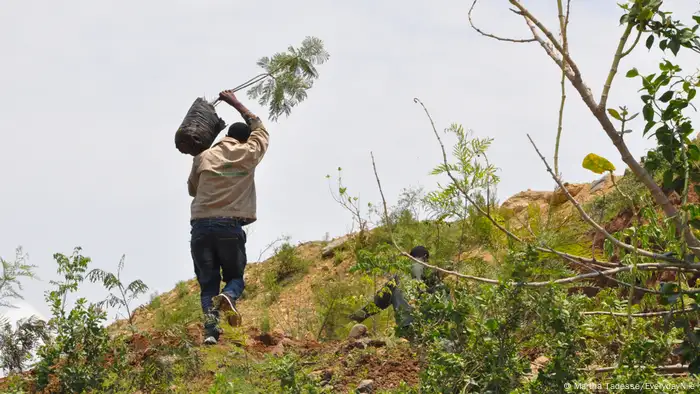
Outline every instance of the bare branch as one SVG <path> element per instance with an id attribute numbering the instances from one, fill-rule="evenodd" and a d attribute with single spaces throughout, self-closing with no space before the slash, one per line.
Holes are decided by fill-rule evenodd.
<path id="1" fill-rule="evenodd" d="M 553 253 L 575 265 L 581 266 L 591 271 L 596 272 L 604 276 L 608 279 L 622 285 L 630 287 L 636 290 L 639 290 L 646 293 L 661 294 L 659 291 L 649 289 L 635 286 L 635 285 L 625 282 L 609 276 L 604 275 L 597 269 L 594 267 L 597 266 L 603 269 L 611 267 L 601 266 L 597 264 L 593 263 L 585 263 L 572 258 L 562 253 L 555 250 L 547 245 L 543 245 L 544 248 Z M 526 227 L 533 237 L 537 237 L 536 236 L 530 227 L 528 222 Z"/>
<path id="2" fill-rule="evenodd" d="M 688 371 L 688 365 L 672 365 L 668 366 L 658 366 L 654 367 L 656 372 L 664 374 L 682 373 Z M 602 367 L 604 368 L 578 369 L 583 372 L 604 373 L 616 371 L 615 370 L 620 367 Z"/>
<path id="3" fill-rule="evenodd" d="M 535 39 L 541 46 L 549 56 L 563 71 L 569 79 L 575 78 L 574 72 L 571 68 L 568 63 L 565 64 L 562 58 L 558 56 L 551 44 L 546 41 L 537 33 L 537 29 L 535 25 L 528 19 L 524 18 L 533 35 Z"/>
<path id="4" fill-rule="evenodd" d="M 580 265 L 594 272 L 599 274 L 604 277 L 617 283 L 625 286 L 630 287 L 634 290 L 638 290 L 642 292 L 654 294 L 661 294 L 661 292 L 654 290 L 637 286 L 633 284 L 619 280 L 610 276 L 609 276 L 587 264 L 582 263 L 570 258 L 566 256 L 560 256 L 574 264 Z M 556 251 L 550 248 L 553 253 L 557 253 Z"/>
<path id="5" fill-rule="evenodd" d="M 641 256 L 648 257 L 657 260 L 683 264 L 683 261 L 665 255 L 652 252 L 637 248 L 635 246 L 624 243 L 620 241 L 610 234 L 601 226 L 591 218 L 569 192 L 568 190 L 551 168 L 546 160 L 539 150 L 529 134 L 527 136 L 538 155 L 545 165 L 547 170 L 558 185 L 566 197 L 578 211 L 582 219 L 591 225 L 594 229 L 602 234 L 615 245 L 629 251 L 635 251 Z"/>
<path id="6" fill-rule="evenodd" d="M 563 118 L 566 99 L 566 60 L 563 60 L 561 66 L 562 73 L 560 82 L 561 88 L 561 97 L 559 109 L 557 133 L 555 142 L 554 165 L 555 173 L 560 175 L 559 168 L 559 151 L 561 136 L 563 129 Z M 560 23 L 560 29 L 562 40 L 564 53 L 568 54 L 568 46 L 567 31 L 570 13 L 570 8 L 571 0 L 567 0 L 566 14 L 564 16 L 563 9 L 562 0 L 557 0 Z"/>
<path id="7" fill-rule="evenodd" d="M 521 243 L 525 242 L 524 241 L 501 225 L 492 217 L 488 214 L 476 203 L 462 186 L 460 182 L 453 175 L 448 164 L 447 156 L 445 148 L 441 138 L 435 126 L 433 119 L 425 106 L 418 98 L 414 98 L 414 102 L 420 104 L 423 108 L 431 124 L 434 134 L 439 142 L 447 175 L 452 181 L 456 188 L 460 191 L 467 201 L 475 207 L 479 212 L 481 214 L 490 220 L 492 224 L 511 238 Z"/>
<path id="8" fill-rule="evenodd" d="M 266 252 L 272 248 L 278 243 L 280 242 L 289 240 L 289 237 L 285 236 L 281 236 L 266 245 L 261 251 L 258 257 L 257 262 L 261 262 L 263 256 Z"/>
<path id="9" fill-rule="evenodd" d="M 700 242 L 678 216 L 678 211 L 671 203 L 667 197 L 649 174 L 632 155 L 603 108 L 597 104 L 589 88 L 583 83 L 580 72 L 570 56 L 565 55 L 567 64 L 573 71 L 567 73 L 567 77 L 579 93 L 585 103 L 599 121 L 602 127 L 620 153 L 623 160 L 637 177 L 650 191 L 655 201 L 664 211 L 667 217 L 672 218 L 676 225 L 677 233 L 684 237 L 696 256 L 700 257 Z M 563 48 L 558 44 L 549 30 L 543 25 L 517 0 L 510 0 L 511 4 L 515 5 L 530 27 L 535 37 L 551 58 L 562 68 L 562 61 L 556 54 L 552 48 L 552 44 L 559 53 L 563 53 Z M 537 33 L 535 26 L 545 34 L 551 43 L 545 42 Z"/>
<path id="10" fill-rule="evenodd" d="M 509 0 L 511 4 L 518 8 L 518 13 L 522 15 L 532 30 L 534 38 L 547 50 L 548 46 L 551 50 L 551 45 L 566 61 L 566 65 L 571 68 L 572 72 L 571 77 L 581 79 L 581 74 L 576 64 L 550 31 L 521 4 L 519 0 Z M 554 51 L 548 51 L 548 54 L 561 66 L 562 61 L 560 58 L 557 62 L 558 57 Z M 547 38 L 549 42 L 544 41 L 539 35 L 532 25 L 536 26 Z"/>
<path id="11" fill-rule="evenodd" d="M 472 13 L 478 0 L 474 0 L 470 9 L 468 13 L 468 18 L 470 26 L 481 35 L 500 41 L 518 43 L 526 43 L 535 42 L 535 39 L 517 39 L 505 38 L 493 35 L 485 32 L 476 27 L 472 19 Z"/>
<path id="12" fill-rule="evenodd" d="M 383 192 L 383 188 L 381 187 L 381 183 L 377 174 L 375 161 L 374 157 L 373 152 L 370 152 L 371 157 L 376 179 L 379 189 L 382 200 L 383 208 L 385 219 L 386 224 L 391 232 L 393 233 L 390 219 L 388 214 L 388 210 L 386 200 Z"/>
<path id="13" fill-rule="evenodd" d="M 678 215 L 678 211 L 651 176 L 632 155 L 622 137 L 618 132 L 603 107 L 599 106 L 590 90 L 583 81 L 580 72 L 568 54 L 565 61 L 572 71 L 567 70 L 567 77 L 591 111 L 620 154 L 622 159 L 639 181 L 643 183 L 650 192 L 655 201 L 663 210 L 665 215 L 673 221 L 676 227 L 676 231 L 679 236 L 683 236 L 696 257 L 700 257 L 700 242 Z M 552 44 L 560 53 L 564 49 L 554 40 L 552 34 L 527 11 L 518 0 L 509 0 L 513 4 L 520 9 L 519 13 L 523 16 L 530 27 L 535 37 L 549 56 L 561 67 L 563 63 L 554 51 Z M 552 43 L 548 43 L 537 34 L 536 27 L 545 33 Z"/>
<path id="14" fill-rule="evenodd" d="M 634 24 L 631 22 L 627 24 L 624 32 L 619 41 L 618 46 L 614 55 L 613 61 L 603 89 L 599 103 L 600 108 L 604 110 L 606 106 L 609 93 L 614 78 L 618 71 L 618 67 L 621 60 L 625 55 L 624 52 L 624 48 L 631 33 Z M 634 48 L 634 44 L 630 50 L 630 51 Z M 641 30 L 639 34 L 641 36 Z"/>
<path id="15" fill-rule="evenodd" d="M 638 33 L 632 45 L 623 53 L 622 54 L 622 58 L 626 57 L 627 56 L 635 49 L 639 42 L 641 38 L 641 34 L 645 31 L 641 29 L 638 29 Z"/>
<path id="16" fill-rule="evenodd" d="M 566 97 L 566 90 L 565 86 L 566 76 L 566 70 L 562 68 L 561 85 L 561 96 L 559 110 L 557 131 L 555 143 L 554 164 L 555 172 L 560 175 L 559 168 L 559 151 L 561 136 L 563 129 L 563 122 L 564 112 Z"/>
<path id="17" fill-rule="evenodd" d="M 457 188 L 477 211 L 486 218 L 498 229 L 512 239 L 520 243 L 525 243 L 525 241 L 504 227 L 487 212 L 477 204 L 463 188 L 450 171 L 448 164 L 446 151 L 441 138 L 436 128 L 433 120 L 429 112 L 423 103 L 418 98 L 414 98 L 414 102 L 420 104 L 423 108 L 431 124 L 434 133 L 440 145 L 443 158 L 443 162 L 446 168 L 446 172 Z M 620 266 L 620 264 L 610 263 L 611 262 L 598 261 L 594 258 L 587 258 L 557 251 L 552 251 L 545 248 L 537 247 L 537 250 L 546 253 L 554 253 L 559 256 L 573 259 L 582 263 L 594 264 L 612 267 Z"/>
<path id="18" fill-rule="evenodd" d="M 535 282 L 511 282 L 512 285 L 530 287 L 542 287 L 554 284 L 561 284 L 572 283 L 583 280 L 600 276 L 604 276 L 632 270 L 635 267 L 629 266 L 625 266 L 617 268 L 569 277 L 561 279 L 555 280 Z M 428 268 L 463 279 L 489 284 L 496 285 L 501 283 L 497 280 L 464 274 L 455 271 L 449 270 L 427 263 L 415 258 L 401 249 L 396 240 L 392 231 L 390 229 L 389 233 L 394 247 L 399 251 L 401 255 Z M 671 264 L 657 263 L 649 263 L 636 265 L 636 269 L 647 270 L 653 270 L 664 269 L 667 267 L 677 267 Z M 385 219 L 389 217 L 386 207 L 386 202 L 374 159 L 372 154 L 372 161 L 375 177 L 383 201 L 384 213 Z M 681 291 L 681 293 L 688 294 L 700 293 L 700 289 L 692 289 L 694 290 Z M 700 269 L 700 264 L 687 264 L 688 268 Z"/>
<path id="19" fill-rule="evenodd" d="M 686 313 L 700 310 L 696 306 L 679 310 L 665 311 L 650 312 L 642 313 L 636 313 L 629 315 L 626 313 L 621 313 L 602 311 L 591 311 L 581 312 L 581 314 L 586 316 L 597 315 L 606 315 L 618 317 L 627 317 L 629 316 L 637 318 L 643 318 L 665 316 L 676 314 Z"/>

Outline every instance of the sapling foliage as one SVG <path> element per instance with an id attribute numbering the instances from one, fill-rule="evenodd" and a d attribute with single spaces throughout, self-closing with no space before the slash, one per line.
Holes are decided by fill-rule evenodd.
<path id="1" fill-rule="evenodd" d="M 18 320 L 13 328 L 9 321 L 0 322 L 0 369 L 4 369 L 10 373 L 19 373 L 23 372 L 27 363 L 32 358 L 32 353 L 42 341 L 46 342 L 50 340 L 46 322 L 35 316 Z"/>
<path id="2" fill-rule="evenodd" d="M 122 283 L 121 275 L 124 265 L 125 256 L 122 256 L 119 262 L 116 275 L 112 273 L 99 269 L 93 269 L 87 276 L 90 281 L 102 283 L 106 290 L 110 291 L 109 297 L 97 304 L 101 307 L 105 305 L 112 307 L 125 308 L 129 324 L 133 326 L 133 316 L 130 308 L 130 304 L 134 299 L 148 291 L 148 286 L 143 283 L 143 281 L 137 279 L 128 284 Z M 111 293 L 113 289 L 119 290 L 117 295 Z"/>
<path id="3" fill-rule="evenodd" d="M 263 57 L 258 60 L 257 65 L 262 68 L 264 72 L 235 88 L 234 91 L 250 87 L 247 94 L 250 99 L 257 99 L 260 105 L 269 107 L 269 119 L 276 122 L 281 115 L 289 116 L 293 107 L 305 100 L 319 74 L 316 67 L 326 62 L 330 56 L 324 47 L 323 41 L 316 37 L 309 36 L 303 40 L 300 47 L 289 46 L 286 52 L 279 52 L 270 57 Z"/>
<path id="4" fill-rule="evenodd" d="M 13 261 L 6 260 L 0 257 L 0 263 L 2 266 L 2 273 L 0 276 L 0 308 L 14 308 L 14 305 L 9 301 L 13 299 L 24 299 L 20 292 L 23 288 L 21 282 L 21 278 L 36 278 L 34 271 L 36 267 L 27 263 L 27 256 L 23 251 L 21 247 L 16 248 L 16 255 Z"/>

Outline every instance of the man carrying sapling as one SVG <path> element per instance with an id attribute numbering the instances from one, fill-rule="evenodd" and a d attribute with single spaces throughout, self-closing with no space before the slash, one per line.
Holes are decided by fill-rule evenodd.
<path id="1" fill-rule="evenodd" d="M 206 150 L 194 157 L 192 168 L 188 181 L 188 193 L 194 198 L 191 204 L 191 251 L 196 276 L 200 287 L 201 304 L 205 317 L 205 344 L 216 344 L 221 332 L 218 322 L 221 314 L 225 315 L 229 324 L 236 326 L 241 325 L 241 316 L 235 305 L 244 290 L 244 271 L 247 263 L 246 248 L 246 234 L 243 227 L 256 221 L 256 209 L 255 170 L 267 151 L 269 144 L 269 135 L 261 120 L 244 106 L 230 89 L 219 93 L 219 98 L 236 109 L 246 121 L 233 123 L 223 139 Z M 225 285 L 221 291 L 222 278 Z"/>

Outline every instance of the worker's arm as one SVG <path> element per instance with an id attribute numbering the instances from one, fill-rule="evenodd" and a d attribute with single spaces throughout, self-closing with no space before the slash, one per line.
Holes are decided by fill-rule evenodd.
<path id="1" fill-rule="evenodd" d="M 195 197 L 196 195 L 199 176 L 198 171 L 197 158 L 196 156 L 193 160 L 192 168 L 187 182 L 188 188 L 188 192 L 191 197 Z"/>
<path id="2" fill-rule="evenodd" d="M 254 114 L 243 105 L 237 98 L 232 90 L 228 90 L 220 92 L 220 99 L 232 106 L 238 111 L 251 129 L 251 133 L 246 143 L 252 156 L 253 162 L 257 165 L 264 155 L 269 145 L 269 134 L 259 117 Z"/>

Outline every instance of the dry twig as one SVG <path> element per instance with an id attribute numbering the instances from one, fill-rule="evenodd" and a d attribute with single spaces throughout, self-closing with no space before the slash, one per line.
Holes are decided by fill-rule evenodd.
<path id="1" fill-rule="evenodd" d="M 581 312 L 582 315 L 590 316 L 591 315 L 606 315 L 618 317 L 627 317 L 629 316 L 637 318 L 643 318 L 663 316 L 685 313 L 691 312 L 698 311 L 698 307 L 690 307 L 684 309 L 667 311 L 663 311 L 640 313 L 636 313 L 628 315 L 627 313 L 620 313 L 604 311 L 591 311 Z"/>
<path id="2" fill-rule="evenodd" d="M 583 280 L 600 276 L 604 276 L 632 270 L 632 266 L 624 266 L 616 268 L 554 280 L 534 282 L 511 282 L 512 285 L 530 287 L 541 287 L 556 284 L 561 284 L 572 283 Z M 427 263 L 415 258 L 408 253 L 402 250 L 395 239 L 393 232 L 389 232 L 394 247 L 399 251 L 401 255 L 426 267 L 445 274 L 454 276 L 462 279 L 471 280 L 483 283 L 495 285 L 501 284 L 498 280 L 463 274 L 455 271 L 449 270 Z M 384 195 L 373 154 L 371 154 L 374 173 L 382 198 L 385 219 L 389 222 L 389 216 Z M 669 266 L 677 267 L 673 265 L 664 263 L 649 263 L 647 264 L 640 264 L 636 266 L 637 269 L 646 270 L 656 270 L 663 269 Z M 690 294 L 700 293 L 700 289 L 685 291 L 681 291 L 681 293 Z M 688 264 L 688 268 L 700 269 L 700 264 Z"/>
<path id="3" fill-rule="evenodd" d="M 535 42 L 535 39 L 517 39 L 505 38 L 493 35 L 485 32 L 475 26 L 472 19 L 472 13 L 478 1 L 479 0 L 474 0 L 470 9 L 468 13 L 468 18 L 470 26 L 477 32 L 482 35 L 486 37 L 494 39 L 500 41 L 516 43 L 526 43 Z"/>
<path id="4" fill-rule="evenodd" d="M 553 61 L 566 71 L 567 77 L 597 120 L 609 138 L 620 154 L 622 160 L 645 186 L 649 190 L 657 205 L 661 207 L 665 215 L 674 222 L 677 234 L 682 235 L 695 256 L 700 258 L 700 240 L 697 239 L 688 226 L 684 224 L 676 208 L 652 177 L 632 155 L 621 134 L 617 132 L 616 128 L 607 114 L 605 107 L 596 102 L 590 89 L 583 82 L 581 73 L 576 64 L 571 57 L 556 40 L 550 31 L 523 6 L 519 0 L 508 0 L 518 9 L 517 13 L 522 15 L 532 32 L 534 37 Z M 619 60 L 632 50 L 624 51 L 624 45 L 619 45 L 613 60 L 613 65 L 606 81 L 606 85 L 611 85 L 614 78 Z M 605 104 L 607 97 L 605 86 L 603 90 L 606 96 L 601 98 L 601 103 Z M 626 29 L 623 35 L 624 42 L 630 36 Z M 542 32 L 549 41 L 545 41 L 537 32 Z M 565 65 L 562 59 L 565 59 Z"/>
<path id="5" fill-rule="evenodd" d="M 546 159 L 541 153 L 528 133 L 527 136 L 538 155 L 545 165 L 547 170 L 555 181 L 566 197 L 570 201 L 580 214 L 581 218 L 594 228 L 594 229 L 602 234 L 615 245 L 629 251 L 634 251 L 640 255 L 646 257 L 661 261 L 670 262 L 680 264 L 684 264 L 684 261 L 665 255 L 644 250 L 620 241 L 610 234 L 601 226 L 591 218 L 569 192 L 565 186 L 549 165 Z"/>

